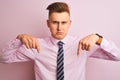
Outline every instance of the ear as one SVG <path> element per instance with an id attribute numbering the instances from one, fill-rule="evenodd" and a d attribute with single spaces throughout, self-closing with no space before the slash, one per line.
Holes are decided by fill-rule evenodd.
<path id="1" fill-rule="evenodd" d="M 51 21 L 47 20 L 46 22 L 47 22 L 48 29 L 50 24 L 48 23 Z"/>
<path id="2" fill-rule="evenodd" d="M 69 26 L 71 26 L 72 20 L 70 20 Z"/>

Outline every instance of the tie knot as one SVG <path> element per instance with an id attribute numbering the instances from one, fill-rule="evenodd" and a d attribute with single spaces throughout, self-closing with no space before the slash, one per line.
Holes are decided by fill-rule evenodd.
<path id="1" fill-rule="evenodd" d="M 61 41 L 59 41 L 58 44 L 58 46 L 63 46 L 64 43 Z"/>

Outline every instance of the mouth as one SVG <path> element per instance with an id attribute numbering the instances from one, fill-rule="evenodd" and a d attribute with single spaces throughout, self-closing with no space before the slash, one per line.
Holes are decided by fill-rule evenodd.
<path id="1" fill-rule="evenodd" d="M 57 32 L 57 35 L 62 35 L 64 33 L 62 32 Z"/>

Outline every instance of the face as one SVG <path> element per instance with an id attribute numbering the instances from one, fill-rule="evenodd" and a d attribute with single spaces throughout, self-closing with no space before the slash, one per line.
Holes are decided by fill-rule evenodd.
<path id="1" fill-rule="evenodd" d="M 50 16 L 48 21 L 47 19 L 47 24 L 50 30 L 52 36 L 57 39 L 60 40 L 64 38 L 67 34 L 71 23 L 69 14 L 66 12 L 59 13 L 57 12 L 53 12 Z"/>

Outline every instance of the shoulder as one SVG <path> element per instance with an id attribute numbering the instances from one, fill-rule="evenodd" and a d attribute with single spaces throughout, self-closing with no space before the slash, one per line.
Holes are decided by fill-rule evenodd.
<path id="1" fill-rule="evenodd" d="M 51 42 L 50 37 L 44 37 L 42 38 L 37 38 L 39 45 L 45 45 L 50 43 Z"/>
<path id="2" fill-rule="evenodd" d="M 70 41 L 74 41 L 77 42 L 81 39 L 80 38 L 79 36 L 68 36 L 68 40 Z"/>
<path id="3" fill-rule="evenodd" d="M 78 45 L 80 38 L 77 36 L 67 36 L 67 38 L 66 43 L 69 45 L 73 45 L 71 46 L 75 45 Z"/>

